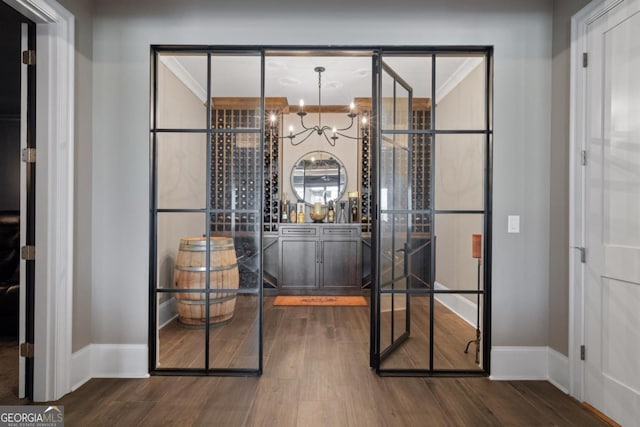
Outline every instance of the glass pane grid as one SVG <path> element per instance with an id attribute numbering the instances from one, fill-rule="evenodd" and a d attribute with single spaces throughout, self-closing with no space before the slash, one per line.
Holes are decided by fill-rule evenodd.
<path id="1" fill-rule="evenodd" d="M 256 54 L 247 66 L 248 56 L 235 54 L 211 55 L 207 52 L 189 53 L 172 53 L 167 62 L 191 61 L 196 78 L 210 81 L 211 94 L 208 102 L 197 99 L 199 95 L 162 66 L 157 95 L 153 97 L 157 128 L 151 130 L 158 157 L 154 161 L 157 194 L 154 209 L 157 223 L 155 247 L 157 287 L 152 294 L 157 301 L 156 368 L 161 371 L 217 373 L 257 373 L 262 363 L 258 358 L 261 345 L 260 326 L 256 322 L 261 312 L 260 247 L 257 243 L 261 238 L 264 157 L 262 149 L 264 119 L 261 112 L 261 56 Z M 224 92 L 231 86 L 226 79 L 246 79 L 245 89 L 255 91 L 254 96 L 238 101 L 237 95 Z M 226 340 L 220 332 L 227 329 L 227 336 L 239 332 L 246 337 L 245 351 L 235 346 L 235 339 Z M 215 358 L 224 353 L 238 356 L 233 363 L 221 363 Z M 248 321 L 252 326 L 250 330 L 241 325 Z M 238 302 L 250 300 L 254 302 L 248 305 Z"/>

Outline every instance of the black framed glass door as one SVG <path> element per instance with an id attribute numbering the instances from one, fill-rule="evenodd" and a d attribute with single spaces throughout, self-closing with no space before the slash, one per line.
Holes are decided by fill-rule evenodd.
<path id="1" fill-rule="evenodd" d="M 491 86 L 490 49 L 434 49 L 430 51 L 391 49 L 383 50 L 378 61 L 374 63 L 374 96 L 378 113 L 374 118 L 374 177 L 373 264 L 371 365 L 382 375 L 484 375 L 488 373 L 489 345 L 488 287 L 490 280 L 490 244 L 491 168 Z"/>
<path id="2" fill-rule="evenodd" d="M 411 157 L 408 131 L 412 128 L 411 117 L 413 89 L 387 64 L 382 62 L 381 76 L 379 82 L 379 135 L 377 173 L 378 183 L 377 200 L 380 207 L 380 214 L 377 224 L 377 239 L 378 245 L 376 253 L 379 274 L 377 306 L 378 338 L 376 351 L 379 365 L 410 337 L 411 326 L 411 300 L 408 291 L 410 283 L 410 252 L 411 230 L 409 226 L 409 217 L 411 210 L 411 177 L 409 163 Z"/>
<path id="3" fill-rule="evenodd" d="M 265 180 L 264 152 L 263 57 L 261 50 L 153 48 L 154 80 L 152 107 L 151 146 L 152 160 L 150 286 L 150 369 L 154 374 L 185 372 L 205 374 L 259 375 L 262 371 L 262 216 Z M 240 80 L 246 95 L 239 99 L 229 90 L 231 79 Z"/>
<path id="4" fill-rule="evenodd" d="M 302 51 L 280 47 L 167 47 L 152 47 L 152 85 L 150 240 L 150 368 L 153 373 L 260 374 L 262 370 L 263 287 L 277 291 L 277 276 L 265 273 L 263 252 L 278 239 L 278 187 L 282 185 L 282 128 L 267 124 L 271 117 L 290 113 L 266 102 L 265 93 L 265 51 L 283 56 L 307 56 L 316 51 L 331 56 L 372 56 L 373 90 L 358 100 L 358 111 L 371 120 L 362 121 L 357 156 L 359 176 L 353 181 L 361 193 L 359 222 L 362 228 L 363 270 L 362 288 L 371 287 L 371 364 L 381 375 L 487 374 L 489 363 L 491 192 L 491 48 L 341 48 L 311 47 Z M 227 89 L 238 86 L 239 79 L 243 88 L 241 97 Z"/>

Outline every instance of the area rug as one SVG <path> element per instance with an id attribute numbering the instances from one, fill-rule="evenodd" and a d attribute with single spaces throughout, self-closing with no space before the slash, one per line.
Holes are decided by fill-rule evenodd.
<path id="1" fill-rule="evenodd" d="M 367 306 L 368 304 L 366 299 L 362 296 L 277 296 L 274 301 L 273 305 L 276 306 Z"/>

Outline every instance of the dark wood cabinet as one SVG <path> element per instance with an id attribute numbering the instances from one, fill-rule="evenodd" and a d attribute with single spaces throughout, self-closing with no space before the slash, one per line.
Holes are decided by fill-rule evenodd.
<path id="1" fill-rule="evenodd" d="M 359 290 L 361 285 L 361 255 L 360 226 L 349 224 L 292 224 L 280 227 L 279 238 L 280 254 L 279 258 L 280 264 L 279 284 L 280 292 L 288 290 Z"/>

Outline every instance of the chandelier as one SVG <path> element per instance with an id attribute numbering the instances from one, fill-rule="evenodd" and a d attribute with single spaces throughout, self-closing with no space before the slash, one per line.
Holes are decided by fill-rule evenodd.
<path id="1" fill-rule="evenodd" d="M 354 124 L 354 119 L 359 116 L 354 112 L 355 106 L 353 102 L 350 105 L 349 112 L 346 116 L 351 119 L 349 125 L 343 128 L 338 128 L 322 124 L 321 74 L 325 71 L 325 67 L 319 66 L 314 68 L 314 71 L 318 73 L 318 113 L 317 124 L 311 127 L 307 126 L 304 122 L 304 119 L 307 114 L 304 110 L 304 101 L 301 99 L 299 104 L 300 108 L 296 114 L 299 116 L 302 130 L 293 134 L 293 126 L 289 126 L 289 135 L 279 137 L 283 139 L 289 139 L 291 145 L 296 146 L 306 141 L 311 135 L 316 134 L 323 137 L 331 146 L 335 146 L 336 142 L 339 137 L 343 137 L 355 140 L 361 139 L 359 138 L 345 134 L 344 132 L 352 128 Z M 270 118 L 272 128 L 275 129 L 277 125 L 277 117 L 273 113 Z M 366 130 L 367 118 L 364 114 L 361 120 L 363 134 Z M 299 136 L 300 140 L 296 140 Z"/>

